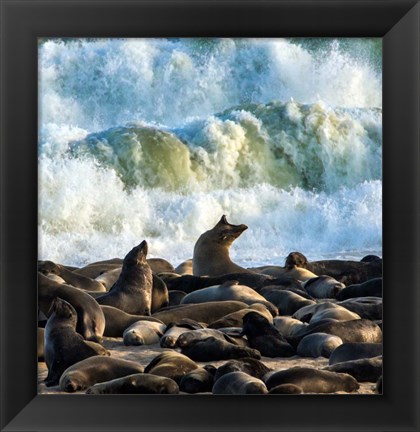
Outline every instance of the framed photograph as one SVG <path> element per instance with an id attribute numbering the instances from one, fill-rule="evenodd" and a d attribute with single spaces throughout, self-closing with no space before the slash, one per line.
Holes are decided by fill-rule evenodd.
<path id="1" fill-rule="evenodd" d="M 36 1 L 1 1 L 1 9 L 1 397 L 1 431 L 56 430 L 419 430 L 419 379 L 419 104 L 420 7 L 417 1 L 223 1 Z M 172 395 L 135 394 L 99 384 L 126 374 L 79 383 L 67 369 L 84 358 L 92 362 L 91 374 L 102 373 L 94 362 L 111 360 L 109 369 L 133 367 L 153 373 L 157 355 L 181 356 L 208 376 L 212 384 L 192 392 L 179 375 L 149 385 L 143 393 L 177 393 Z M 373 378 L 360 378 L 366 371 L 332 361 L 333 350 L 351 342 L 374 342 L 379 353 L 366 363 Z M 175 351 L 161 344 L 165 326 L 191 317 L 185 328 L 212 327 L 229 347 L 209 336 L 196 343 L 179 342 Z M 262 376 L 251 378 L 215 370 L 228 360 L 243 357 L 261 359 Z M 334 374 L 333 392 L 302 378 L 281 378 L 293 367 L 308 367 L 311 371 Z M 142 331 L 104 327 L 118 311 L 142 317 Z M 140 290 L 127 302 L 128 279 Z M 51 350 L 44 354 L 36 344 L 45 337 Z M 66 333 L 56 333 L 65 320 Z M 232 311 L 239 317 L 224 319 Z M 290 295 L 299 307 L 290 306 Z M 87 308 L 91 320 L 83 320 Z"/>

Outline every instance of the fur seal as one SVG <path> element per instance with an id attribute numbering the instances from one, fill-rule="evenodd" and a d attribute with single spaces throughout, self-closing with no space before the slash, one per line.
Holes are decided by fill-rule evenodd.
<path id="1" fill-rule="evenodd" d="M 76 333 L 77 314 L 75 309 L 67 302 L 57 297 L 51 306 L 52 312 L 45 329 L 44 340 L 44 347 L 45 359 L 48 369 L 48 375 L 45 381 L 47 387 L 57 385 L 62 374 L 68 367 L 76 363 L 89 357 L 100 355 L 111 355 L 102 346 L 93 342 L 86 342 L 80 334 Z"/>
<path id="2" fill-rule="evenodd" d="M 329 359 L 329 365 L 333 365 L 337 363 L 346 362 L 360 359 L 376 357 L 383 354 L 383 347 L 381 343 L 344 343 L 334 350 L 332 354 Z"/>
<path id="3" fill-rule="evenodd" d="M 243 334 L 246 335 L 249 342 L 250 347 L 257 349 L 263 356 L 272 357 L 289 357 L 296 354 L 293 348 L 272 324 L 270 324 L 268 320 L 256 312 L 249 312 L 243 319 Z"/>
<path id="4" fill-rule="evenodd" d="M 350 298 L 361 297 L 382 297 L 382 278 L 374 278 L 376 279 L 371 279 L 363 283 L 350 285 L 345 288 L 338 293 L 336 297 L 339 301 L 345 300 Z"/>
<path id="5" fill-rule="evenodd" d="M 231 360 L 227 362 L 223 365 L 218 368 L 214 376 L 214 380 L 217 381 L 221 377 L 226 374 L 231 372 L 235 372 L 239 371 L 262 380 L 263 378 L 270 370 L 267 366 L 259 360 L 249 357 L 245 357 L 237 360 Z"/>
<path id="6" fill-rule="evenodd" d="M 233 225 L 228 222 L 224 214 L 219 222 L 212 229 L 207 231 L 201 235 L 195 244 L 193 256 L 193 275 L 200 276 L 216 276 L 231 273 L 248 273 L 250 271 L 232 262 L 228 251 L 233 243 L 248 227 L 244 224 L 238 225 Z"/>
<path id="7" fill-rule="evenodd" d="M 175 351 L 171 351 L 169 352 L 164 352 L 155 357 L 145 368 L 144 372 L 173 379 L 179 385 L 180 382 L 183 376 L 199 367 L 195 362 L 186 356 Z"/>
<path id="8" fill-rule="evenodd" d="M 358 389 L 359 385 L 353 377 L 347 374 L 341 374 L 324 370 L 320 370 L 304 367 L 294 367 L 289 369 L 276 372 L 270 375 L 265 384 L 269 390 L 283 384 L 294 384 L 301 388 L 304 393 L 334 393 L 339 391 L 352 392 Z"/>
<path id="9" fill-rule="evenodd" d="M 148 374 L 140 373 L 126 376 L 102 383 L 98 383 L 87 389 L 86 394 L 178 394 L 179 390 L 178 383 L 169 378 Z"/>
<path id="10" fill-rule="evenodd" d="M 111 262 L 114 260 L 110 260 L 110 262 L 100 262 L 88 264 L 87 266 L 74 270 L 74 273 L 80 275 L 88 277 L 96 280 L 96 278 L 105 273 L 112 270 L 121 269 L 123 260 L 119 259 L 118 258 L 118 262 Z"/>
<path id="11" fill-rule="evenodd" d="M 306 299 L 310 300 L 314 300 L 314 298 L 308 294 L 302 286 L 301 282 L 298 282 L 300 281 L 293 279 L 289 279 L 296 282 L 296 286 L 295 284 L 289 286 L 279 285 L 268 285 L 260 289 L 258 292 L 265 297 L 266 294 L 276 291 L 287 291 L 292 292 Z"/>
<path id="12" fill-rule="evenodd" d="M 86 339 L 91 341 L 100 342 L 105 328 L 105 318 L 102 310 L 98 303 L 88 294 L 82 290 L 71 286 L 54 282 L 42 274 L 38 272 L 38 308 L 47 316 L 53 301 L 58 296 L 72 305 L 75 309 L 77 313 L 77 320 L 76 331 Z"/>
<path id="13" fill-rule="evenodd" d="M 101 383 L 125 376 L 144 372 L 142 366 L 135 362 L 110 357 L 94 356 L 81 361 L 71 366 L 64 371 L 59 382 L 61 390 L 67 392 L 74 392 L 87 389 L 97 383 Z"/>
<path id="14" fill-rule="evenodd" d="M 151 311 L 152 313 L 156 312 L 161 309 L 169 305 L 169 295 L 167 287 L 165 283 L 161 278 L 154 274 L 152 274 L 152 290 Z"/>
<path id="15" fill-rule="evenodd" d="M 233 359 L 244 357 L 250 357 L 259 359 L 261 357 L 259 352 L 255 349 L 237 345 L 230 343 L 225 340 L 217 339 L 211 336 L 206 338 L 193 341 L 182 348 L 182 353 L 184 354 L 193 360 L 202 362 Z"/>
<path id="16" fill-rule="evenodd" d="M 200 367 L 194 370 L 183 376 L 180 382 L 180 390 L 187 393 L 192 394 L 207 392 L 211 392 L 213 386 L 214 380 L 214 376 L 215 368 L 208 366 L 204 368 Z"/>
<path id="17" fill-rule="evenodd" d="M 209 324 L 208 328 L 219 329 L 217 328 L 237 327 L 241 327 L 243 323 L 243 318 L 248 312 L 255 311 L 259 313 L 267 319 L 271 323 L 273 323 L 273 318 L 270 312 L 265 305 L 258 303 L 254 303 L 256 304 L 251 304 L 248 308 L 237 311 L 227 315 Z"/>
<path id="18" fill-rule="evenodd" d="M 315 298 L 321 299 L 330 298 L 336 298 L 336 295 L 346 286 L 342 283 L 329 276 L 322 275 L 308 280 L 303 284 L 303 288 L 308 292 L 308 294 Z"/>
<path id="19" fill-rule="evenodd" d="M 122 337 L 125 329 L 127 328 L 136 322 L 141 321 L 146 321 L 164 324 L 156 318 L 150 316 L 134 315 L 128 314 L 121 310 L 117 308 L 111 306 L 107 306 L 103 305 L 101 308 L 103 312 L 105 319 L 105 327 L 103 335 L 107 337 Z"/>
<path id="20" fill-rule="evenodd" d="M 183 291 L 178 290 L 174 290 L 172 291 L 168 291 L 168 294 L 169 302 L 168 306 L 175 306 L 181 304 L 182 299 L 186 296 L 186 293 Z"/>
<path id="21" fill-rule="evenodd" d="M 290 268 L 294 266 L 305 268 L 319 275 L 327 275 L 332 277 L 346 285 L 361 283 L 373 278 L 382 277 L 382 259 L 374 260 L 369 262 L 334 260 L 325 260 L 309 262 L 305 256 L 299 252 L 292 252 L 286 257 L 285 266 Z"/>
<path id="22" fill-rule="evenodd" d="M 148 248 L 147 243 L 145 240 L 129 252 L 124 259 L 122 272 L 117 281 L 109 292 L 96 299 L 99 304 L 116 307 L 130 314 L 151 315 L 152 288 L 153 282 L 151 269 L 146 260 Z"/>
<path id="23" fill-rule="evenodd" d="M 277 317 L 273 319 L 273 324 L 283 337 L 290 337 L 294 335 L 298 331 L 306 327 L 308 324 L 300 321 L 291 317 Z"/>
<path id="24" fill-rule="evenodd" d="M 257 378 L 251 376 L 243 372 L 231 372 L 224 375 L 216 381 L 213 387 L 212 392 L 214 394 L 229 394 L 233 395 L 256 394 L 264 394 L 268 393 L 266 386 L 263 381 Z"/>
<path id="25" fill-rule="evenodd" d="M 266 306 L 274 318 L 278 313 L 277 308 L 254 290 L 244 285 L 239 285 L 238 281 L 228 281 L 220 285 L 201 289 L 189 294 L 183 298 L 181 304 L 201 303 L 211 301 L 240 301 L 250 305 L 256 303 L 260 303 Z"/>
<path id="26" fill-rule="evenodd" d="M 235 345 L 245 346 L 244 344 L 240 343 L 233 337 L 221 331 L 216 329 L 205 328 L 201 329 L 192 330 L 182 333 L 178 338 L 176 346 L 180 348 L 184 348 L 197 341 L 204 340 L 210 337 L 231 343 Z"/>
<path id="27" fill-rule="evenodd" d="M 171 263 L 170 263 L 166 260 L 162 258 L 148 258 L 147 261 L 153 273 L 158 274 L 164 272 L 175 272 L 175 269 Z"/>
<path id="28" fill-rule="evenodd" d="M 188 259 L 180 264 L 175 268 L 175 273 L 182 275 L 186 274 L 191 275 L 193 274 L 193 261 L 192 259 Z"/>
<path id="29" fill-rule="evenodd" d="M 248 305 L 242 302 L 234 301 L 218 301 L 214 302 L 211 302 L 196 304 L 181 305 L 166 309 L 152 315 L 166 324 L 179 321 L 184 318 L 189 318 L 195 321 L 208 324 L 219 319 L 228 314 L 239 310 L 247 308 Z"/>
<path id="30" fill-rule="evenodd" d="M 363 318 L 375 321 L 376 320 L 382 320 L 382 298 L 376 297 L 357 297 L 338 302 L 337 304 L 353 312 L 358 314 L 362 318 Z"/>
<path id="31" fill-rule="evenodd" d="M 200 289 L 221 284 L 228 281 L 238 281 L 241 285 L 245 285 L 253 289 L 258 292 L 264 287 L 268 285 L 291 285 L 292 278 L 275 278 L 266 275 L 255 273 L 229 273 L 224 275 L 211 277 L 188 275 L 179 276 L 174 274 L 162 273 L 158 275 L 166 282 L 169 291 L 174 290 L 180 290 L 187 293 L 187 294 Z M 294 280 L 293 285 L 294 287 L 297 282 L 300 288 L 300 283 Z"/>
<path id="32" fill-rule="evenodd" d="M 371 358 L 366 358 L 338 363 L 327 367 L 324 370 L 348 374 L 352 376 L 359 382 L 376 382 L 382 374 L 382 356 Z"/>
<path id="33" fill-rule="evenodd" d="M 267 300 L 275 305 L 278 309 L 280 315 L 291 315 L 300 309 L 306 306 L 315 304 L 316 303 L 312 300 L 307 299 L 291 291 L 285 290 L 272 290 L 265 293 L 264 296 Z"/>
<path id="34" fill-rule="evenodd" d="M 300 309 L 293 314 L 293 318 L 306 322 L 314 323 L 323 320 L 330 319 L 341 321 L 345 321 L 349 320 L 360 319 L 360 316 L 337 304 L 328 301 L 326 302 L 313 304 L 313 305 L 306 306 Z"/>
<path id="35" fill-rule="evenodd" d="M 118 267 L 111 270 L 106 271 L 95 278 L 95 280 L 105 286 L 107 292 L 108 291 L 109 291 L 118 279 L 120 275 L 122 270 L 122 266 Z"/>
<path id="36" fill-rule="evenodd" d="M 249 269 L 259 273 L 276 278 L 282 277 L 291 278 L 304 282 L 312 278 L 316 278 L 318 275 L 311 271 L 305 268 L 296 266 L 285 267 L 275 266 L 266 266 L 262 267 Z"/>
<path id="37" fill-rule="evenodd" d="M 159 342 L 160 338 L 163 334 L 167 326 L 163 324 L 147 321 L 138 321 L 133 324 L 126 329 L 123 334 L 123 339 L 124 345 L 129 346 L 151 345 Z"/>
<path id="38" fill-rule="evenodd" d="M 65 283 L 81 289 L 97 292 L 105 292 L 106 288 L 103 284 L 95 280 L 82 275 L 76 274 L 69 270 L 64 266 L 55 263 L 51 261 L 40 261 L 38 264 L 38 271 L 47 276 L 50 274 L 56 275 L 62 278 L 65 282 Z"/>
<path id="39" fill-rule="evenodd" d="M 314 333 L 304 337 L 300 342 L 297 348 L 297 354 L 302 357 L 324 357 L 329 358 L 331 354 L 338 346 L 342 345 L 342 339 L 336 336 L 331 335 L 324 333 Z"/>
<path id="40" fill-rule="evenodd" d="M 203 329 L 204 327 L 203 325 L 192 320 L 188 319 L 182 319 L 181 321 L 176 323 L 174 322 L 169 324 L 166 329 L 165 332 L 160 340 L 160 346 L 163 348 L 175 348 L 179 337 L 181 335 L 192 330 Z"/>
<path id="41" fill-rule="evenodd" d="M 373 322 L 363 319 L 355 319 L 357 320 L 345 321 L 322 321 L 310 324 L 305 328 L 295 333 L 294 337 L 288 338 L 288 341 L 293 344 L 298 344 L 302 338 L 310 334 L 319 332 L 326 333 L 340 337 L 344 343 L 368 342 L 369 343 L 382 343 L 382 332 L 379 326 Z"/>

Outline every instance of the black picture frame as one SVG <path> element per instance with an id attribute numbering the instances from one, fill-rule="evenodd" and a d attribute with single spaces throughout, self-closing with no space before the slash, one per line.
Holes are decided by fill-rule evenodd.
<path id="1" fill-rule="evenodd" d="M 419 430 L 419 292 L 419 230 L 420 212 L 419 103 L 420 7 L 418 1 L 410 0 L 262 0 L 258 1 L 238 0 L 165 0 L 136 1 L 116 0 L 1 0 L 1 159 L 0 279 L 1 335 L 1 431 L 161 431 L 165 430 L 208 431 L 408 431 Z M 293 37 L 383 37 L 383 251 L 384 273 L 384 395 L 361 395 L 241 397 L 213 396 L 129 396 L 37 395 L 36 323 L 37 229 L 37 37 L 167 37 L 172 36 Z"/>

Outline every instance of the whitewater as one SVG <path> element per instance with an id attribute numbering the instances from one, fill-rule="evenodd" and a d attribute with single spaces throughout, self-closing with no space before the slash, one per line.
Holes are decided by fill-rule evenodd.
<path id="1" fill-rule="evenodd" d="M 39 218 L 39 258 L 77 266 L 104 259 L 123 256 L 145 238 L 149 245 L 149 256 L 165 258 L 175 266 L 192 256 L 194 244 L 200 234 L 213 227 L 224 213 L 233 224 L 247 224 L 250 228 L 233 244 L 231 256 L 241 265 L 283 264 L 288 252 L 300 251 L 310 259 L 335 258 L 359 259 L 368 254 L 382 255 L 382 54 L 380 40 L 367 39 L 52 39 L 39 41 Z"/>

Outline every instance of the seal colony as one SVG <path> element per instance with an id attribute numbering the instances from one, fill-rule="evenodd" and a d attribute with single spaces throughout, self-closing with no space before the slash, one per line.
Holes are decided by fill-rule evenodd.
<path id="1" fill-rule="evenodd" d="M 271 265 L 254 268 L 243 268 L 230 259 L 230 246 L 248 228 L 245 224 L 232 225 L 224 214 L 217 224 L 199 237 L 190 257 L 177 266 L 161 258 L 147 258 L 148 248 L 146 240 L 131 249 L 123 260 L 117 258 L 91 263 L 82 268 L 46 261 L 38 262 L 38 339 L 39 393 L 131 394 L 272 394 L 377 393 L 382 391 L 382 259 L 371 255 L 358 261 L 330 260 L 310 261 L 300 252 L 291 252 L 286 258 L 284 267 Z"/>

